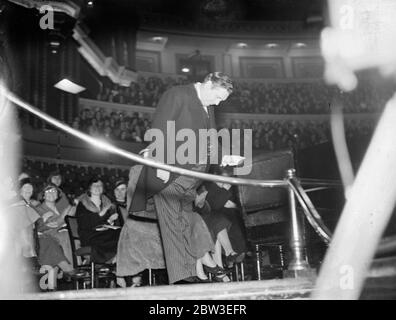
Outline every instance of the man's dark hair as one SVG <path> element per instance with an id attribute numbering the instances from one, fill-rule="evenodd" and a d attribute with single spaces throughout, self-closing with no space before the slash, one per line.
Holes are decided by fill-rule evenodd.
<path id="1" fill-rule="evenodd" d="M 205 78 L 204 81 L 205 82 L 211 81 L 215 87 L 216 86 L 221 87 L 225 89 L 230 93 L 232 93 L 233 89 L 233 85 L 231 80 L 230 77 L 220 72 L 216 72 L 208 74 Z"/>

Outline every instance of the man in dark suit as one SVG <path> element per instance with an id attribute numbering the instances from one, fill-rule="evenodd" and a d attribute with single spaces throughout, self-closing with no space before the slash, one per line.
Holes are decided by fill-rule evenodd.
<path id="1" fill-rule="evenodd" d="M 198 250 L 194 244 L 194 223 L 196 223 L 196 214 L 192 209 L 192 203 L 196 194 L 196 189 L 202 181 L 198 179 L 174 174 L 167 171 L 145 166 L 140 175 L 129 209 L 129 213 L 144 211 L 148 197 L 153 197 L 155 203 L 163 244 L 168 274 L 170 284 L 196 276 L 196 261 L 203 253 L 211 250 L 210 243 L 202 243 Z M 160 146 L 163 147 L 160 153 L 164 154 L 164 159 L 158 159 L 166 163 L 196 171 L 207 172 L 211 163 L 209 163 L 209 156 L 218 151 L 209 146 L 207 152 L 200 152 L 198 141 L 187 150 L 188 153 L 194 149 L 195 153 L 194 161 L 185 163 L 177 150 L 189 141 L 177 141 L 177 133 L 184 129 L 190 129 L 198 139 L 200 129 L 206 129 L 215 128 L 214 114 L 213 107 L 227 99 L 233 88 L 230 78 L 222 73 L 216 72 L 206 76 L 203 83 L 198 83 L 173 87 L 164 93 L 159 102 L 152 123 L 152 129 L 162 132 L 164 139 Z M 236 164 L 241 158 L 226 155 L 220 159 L 223 165 Z M 175 127 L 176 137 L 169 131 L 169 124 Z M 154 157 L 153 150 L 149 148 L 150 157 Z"/>

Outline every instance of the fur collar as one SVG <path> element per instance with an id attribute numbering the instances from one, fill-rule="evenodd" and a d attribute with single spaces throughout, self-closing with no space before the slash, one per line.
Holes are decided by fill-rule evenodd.
<path id="1" fill-rule="evenodd" d="M 86 209 L 92 212 L 99 213 L 102 209 L 103 207 L 107 206 L 112 203 L 111 202 L 109 198 L 107 196 L 103 195 L 101 197 L 101 208 L 98 208 L 91 200 L 89 196 L 86 193 L 82 195 L 79 200 L 83 204 Z"/>

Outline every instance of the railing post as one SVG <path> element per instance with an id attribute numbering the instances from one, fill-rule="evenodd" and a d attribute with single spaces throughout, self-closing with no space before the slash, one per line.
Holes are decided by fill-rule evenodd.
<path id="1" fill-rule="evenodd" d="M 255 245 L 256 253 L 255 251 L 256 257 L 256 262 L 257 276 L 257 280 L 261 280 L 261 272 L 260 251 L 260 245 L 258 244 Z"/>
<path id="2" fill-rule="evenodd" d="M 302 233 L 301 224 L 301 218 L 297 211 L 296 204 L 296 200 L 294 192 L 291 188 L 288 188 L 288 193 L 290 216 L 290 247 L 292 255 L 292 258 L 288 265 L 288 269 L 284 271 L 284 277 L 310 277 L 316 275 L 313 269 L 311 269 L 309 264 L 307 261 L 305 253 L 305 241 L 304 237 Z M 292 179 L 296 177 L 295 169 L 288 169 L 287 172 L 287 179 Z"/>

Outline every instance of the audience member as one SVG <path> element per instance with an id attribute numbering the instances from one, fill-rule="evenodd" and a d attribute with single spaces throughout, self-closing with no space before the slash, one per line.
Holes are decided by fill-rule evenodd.
<path id="1" fill-rule="evenodd" d="M 165 261 L 157 218 L 153 199 L 151 198 L 147 203 L 146 210 L 129 215 L 121 231 L 118 247 L 117 256 L 117 277 L 127 279 L 132 278 L 132 282 L 123 284 L 121 279 L 117 279 L 120 286 L 137 286 L 141 285 L 142 278 L 141 273 L 147 269 L 165 269 Z M 128 204 L 130 204 L 131 198 L 135 190 L 138 177 L 143 165 L 136 165 L 131 168 L 129 177 L 128 190 Z M 127 203 L 126 192 L 122 192 L 125 205 Z M 116 194 L 117 187 L 113 190 Z"/>
<path id="2" fill-rule="evenodd" d="M 46 236 L 54 238 L 61 246 L 66 257 L 69 262 L 73 262 L 70 240 L 67 231 L 65 221 L 65 217 L 71 213 L 72 209 L 70 205 L 64 208 L 63 211 L 59 211 L 57 205 L 57 201 L 61 192 L 56 185 L 50 183 L 44 186 L 43 190 L 41 192 L 42 203 L 37 206 L 36 209 L 42 219 L 38 219 L 37 231 Z"/>
<path id="3" fill-rule="evenodd" d="M 94 177 L 89 180 L 86 193 L 79 197 L 79 203 L 76 210 L 76 215 L 78 223 L 78 231 L 81 241 L 81 246 L 89 246 L 92 248 L 91 257 L 94 262 L 99 263 L 109 263 L 114 262 L 117 250 L 117 246 L 120 232 L 119 227 L 121 225 L 119 215 L 115 212 L 115 208 L 108 197 L 104 193 L 103 183 L 98 177 Z"/>

